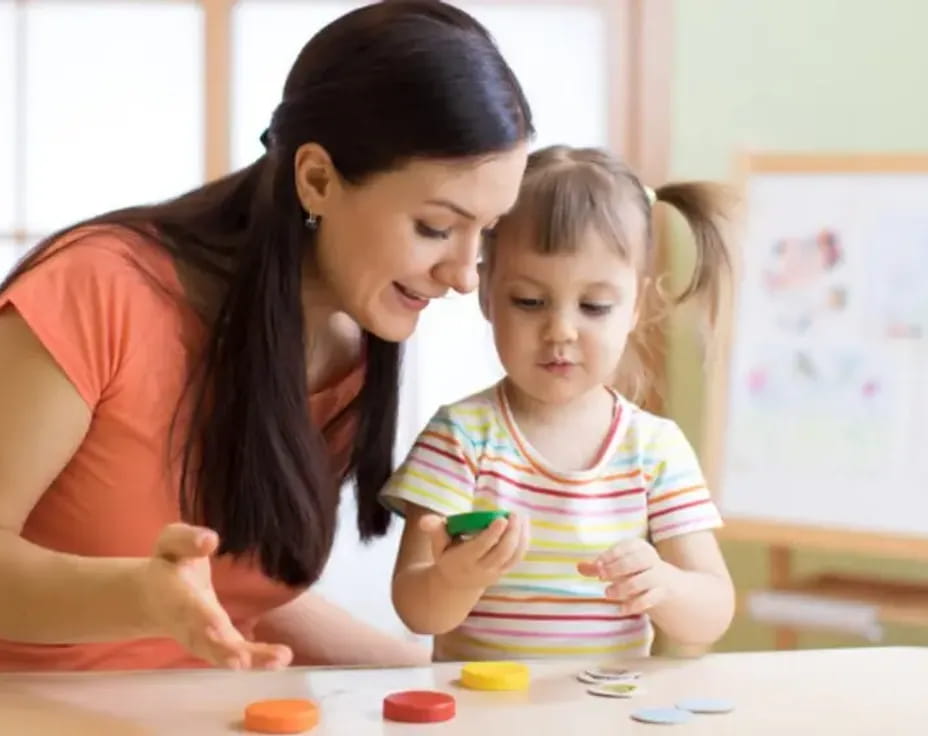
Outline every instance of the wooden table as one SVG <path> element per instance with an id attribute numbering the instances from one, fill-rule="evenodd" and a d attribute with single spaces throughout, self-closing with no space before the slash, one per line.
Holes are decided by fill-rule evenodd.
<path id="1" fill-rule="evenodd" d="M 419 669 L 293 669 L 277 673 L 245 673 L 220 671 L 71 674 L 0 675 L 0 733 L 4 736 L 138 736 L 143 734 L 209 736 L 243 733 L 240 714 L 248 702 L 264 698 L 309 697 L 321 704 L 321 721 L 312 736 L 401 736 L 406 734 L 551 736 L 661 733 L 664 728 L 681 735 L 795 736 L 799 734 L 928 735 L 928 648 L 862 648 L 813 651 L 719 654 L 692 660 L 654 659 L 622 663 L 641 670 L 647 691 L 631 700 L 596 698 L 573 676 L 590 662 L 532 662 L 532 686 L 523 693 L 484 693 L 461 690 L 454 683 L 460 666 L 446 663 Z M 438 689 L 456 694 L 458 717 L 444 724 L 411 726 L 384 722 L 380 715 L 383 695 L 404 689 Z M 669 705 L 684 696 L 725 697 L 737 703 L 731 714 L 695 716 L 689 724 L 671 726 L 641 725 L 628 717 L 633 710 L 646 706 Z"/>

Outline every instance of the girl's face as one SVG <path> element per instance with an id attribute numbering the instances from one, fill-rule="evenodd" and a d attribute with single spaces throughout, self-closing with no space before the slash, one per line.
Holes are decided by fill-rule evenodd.
<path id="1" fill-rule="evenodd" d="M 484 231 L 514 204 L 526 162 L 527 147 L 522 143 L 511 150 L 482 158 L 453 161 L 415 160 L 396 170 L 374 175 L 357 186 L 348 184 L 335 175 L 323 176 L 326 157 L 321 149 L 296 154 L 297 185 L 304 208 L 320 216 L 312 275 L 334 308 L 348 313 L 360 326 L 388 341 L 403 341 L 412 334 L 422 310 L 451 289 L 465 294 L 477 287 L 476 265 Z"/>
<path id="2" fill-rule="evenodd" d="M 638 276 L 634 267 L 594 230 L 590 229 L 573 253 L 540 254 L 530 240 L 519 235 L 502 233 L 494 244 L 492 265 L 481 285 L 484 310 L 493 327 L 496 346 L 510 381 L 520 390 L 536 401 L 553 404 L 566 403 L 604 384 L 611 384 L 628 338 L 637 320 Z"/>

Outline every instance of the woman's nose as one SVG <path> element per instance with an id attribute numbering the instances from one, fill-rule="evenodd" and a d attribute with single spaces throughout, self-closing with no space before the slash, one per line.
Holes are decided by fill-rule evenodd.
<path id="1" fill-rule="evenodd" d="M 477 265 L 482 240 L 478 237 L 464 240 L 436 266 L 433 273 L 435 279 L 444 285 L 462 294 L 474 291 L 478 285 L 478 274 Z"/>

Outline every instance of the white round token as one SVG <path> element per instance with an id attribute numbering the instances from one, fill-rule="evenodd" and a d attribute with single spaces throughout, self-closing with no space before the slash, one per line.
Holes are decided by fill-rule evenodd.
<path id="1" fill-rule="evenodd" d="M 639 678 L 633 677 L 615 677 L 611 678 L 595 677 L 584 672 L 576 675 L 576 679 L 580 682 L 587 684 L 606 684 L 616 682 L 634 682 Z"/>
<path id="2" fill-rule="evenodd" d="M 582 683 L 591 684 L 604 684 L 614 682 L 632 682 L 638 679 L 638 673 L 631 673 L 626 676 L 620 676 L 606 677 L 591 675 L 586 672 L 581 672 L 576 675 L 576 679 Z"/>
<path id="3" fill-rule="evenodd" d="M 718 714 L 730 712 L 734 710 L 734 703 L 728 700 L 716 698 L 688 698 L 678 701 L 675 705 L 679 709 L 694 713 L 709 714 Z"/>
<path id="4" fill-rule="evenodd" d="M 596 680 L 616 681 L 617 680 L 631 680 L 641 678 L 641 672 L 619 667 L 614 667 L 604 666 L 602 667 L 594 667 L 585 669 L 583 674 Z"/>
<path id="5" fill-rule="evenodd" d="M 636 683 L 628 681 L 614 681 L 610 682 L 603 682 L 587 689 L 590 694 L 604 697 L 623 698 L 629 698 L 642 692 L 641 686 Z"/>
<path id="6" fill-rule="evenodd" d="M 681 724 L 689 721 L 693 718 L 692 713 L 674 708 L 661 708 L 647 708 L 633 712 L 631 718 L 638 721 L 646 723 L 663 724 Z"/>

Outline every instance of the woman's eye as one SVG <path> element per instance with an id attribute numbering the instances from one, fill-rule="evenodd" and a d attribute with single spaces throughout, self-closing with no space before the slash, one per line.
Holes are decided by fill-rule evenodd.
<path id="1" fill-rule="evenodd" d="M 613 304 L 603 303 L 594 303 L 586 302 L 581 304 L 581 310 L 590 315 L 597 316 L 601 316 L 609 313 L 612 309 Z"/>
<path id="2" fill-rule="evenodd" d="M 543 306 L 543 300 L 539 299 L 529 298 L 512 297 L 511 300 L 512 304 L 517 307 L 522 309 L 531 310 L 537 309 Z"/>
<path id="3" fill-rule="evenodd" d="M 451 229 L 442 230 L 431 227 L 425 223 L 417 220 L 415 223 L 416 232 L 421 236 L 434 239 L 446 239 L 450 237 Z"/>

